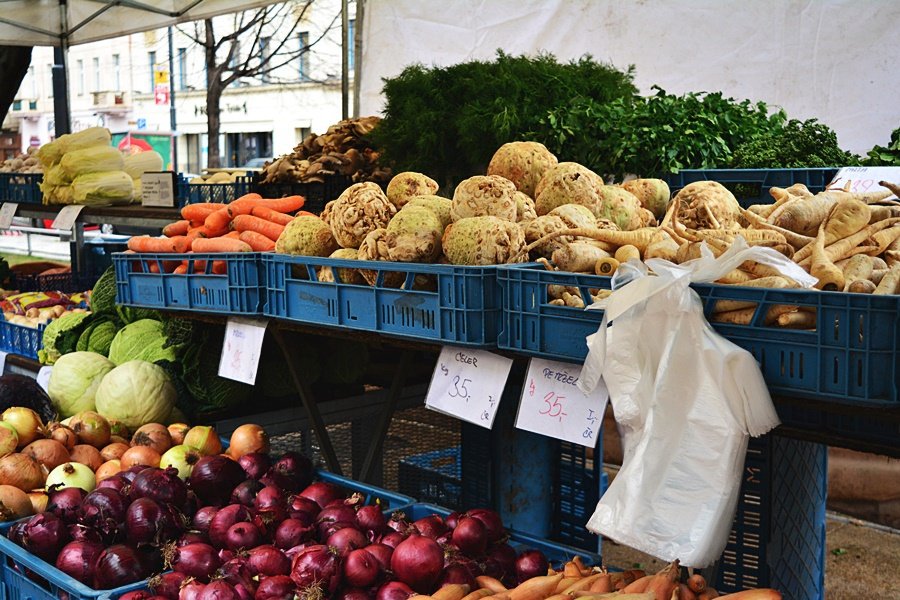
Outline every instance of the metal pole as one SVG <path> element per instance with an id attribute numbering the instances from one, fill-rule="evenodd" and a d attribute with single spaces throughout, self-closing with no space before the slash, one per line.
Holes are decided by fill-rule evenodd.
<path id="1" fill-rule="evenodd" d="M 54 48 L 54 64 L 52 68 L 52 83 L 54 98 L 54 121 L 56 138 L 71 131 L 71 122 L 68 93 L 67 68 L 68 33 L 67 28 L 67 0 L 59 0 L 60 18 L 61 26 L 60 45 Z"/>
<path id="2" fill-rule="evenodd" d="M 353 104 L 353 117 L 360 117 L 360 101 L 361 79 L 362 55 L 362 38 L 365 0 L 356 0 L 356 8 L 355 27 L 353 45 L 354 43 L 354 81 Z"/>
<path id="3" fill-rule="evenodd" d="M 342 119 L 347 119 L 349 116 L 349 42 L 348 37 L 349 31 L 348 0 L 341 0 L 341 22 L 342 42 L 341 46 L 342 52 Z"/>
<path id="4" fill-rule="evenodd" d="M 178 172 L 178 142 L 176 134 L 176 124 L 175 90 L 174 67 L 173 44 L 173 28 L 169 25 L 168 30 L 169 73 L 169 83 L 170 91 L 169 95 L 170 103 L 170 126 L 172 134 L 172 170 Z"/>

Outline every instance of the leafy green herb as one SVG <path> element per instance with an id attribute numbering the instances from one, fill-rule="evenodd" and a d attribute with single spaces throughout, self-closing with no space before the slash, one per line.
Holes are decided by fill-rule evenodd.
<path id="1" fill-rule="evenodd" d="M 875 145 L 867 154 L 868 158 L 864 160 L 866 165 L 877 166 L 900 166 L 900 128 L 896 128 L 891 134 L 889 146 L 884 147 Z"/>
<path id="2" fill-rule="evenodd" d="M 804 121 L 790 120 L 780 129 L 765 133 L 743 143 L 736 148 L 731 166 L 735 168 L 808 168 L 853 166 L 859 164 L 859 157 L 845 151 L 839 147 L 835 132 L 815 119 Z"/>

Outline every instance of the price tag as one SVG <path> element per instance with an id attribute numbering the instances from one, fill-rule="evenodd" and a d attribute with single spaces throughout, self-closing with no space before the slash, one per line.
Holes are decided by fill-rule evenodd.
<path id="1" fill-rule="evenodd" d="M 586 395 L 576 387 L 582 366 L 534 358 L 530 360 L 516 421 L 517 428 L 592 448 L 596 446 L 608 398 L 608 392 L 602 380 L 590 395 Z"/>
<path id="2" fill-rule="evenodd" d="M 36 376 L 36 380 L 39 386 L 44 389 L 45 393 L 49 391 L 49 384 L 50 378 L 52 371 L 52 366 L 42 366 L 39 370 Z"/>
<path id="3" fill-rule="evenodd" d="M 5 202 L 0 207 L 0 229 L 9 229 L 12 223 L 13 218 L 18 208 L 18 203 Z"/>
<path id="4" fill-rule="evenodd" d="M 143 206 L 152 207 L 174 207 L 175 203 L 175 176 L 174 172 L 148 172 L 141 175 L 141 202 Z"/>
<path id="5" fill-rule="evenodd" d="M 854 193 L 869 193 L 886 191 L 886 188 L 879 185 L 879 181 L 900 182 L 900 167 L 845 167 L 840 169 L 830 184 L 826 188 L 830 190 L 843 189 L 849 184 L 849 192 Z M 892 195 L 891 199 L 897 199 L 897 195 Z"/>
<path id="6" fill-rule="evenodd" d="M 72 230 L 79 216 L 80 212 L 84 209 L 84 205 L 66 205 L 61 209 L 52 223 L 51 227 L 55 229 L 68 231 Z"/>
<path id="7" fill-rule="evenodd" d="M 491 429 L 506 381 L 512 365 L 512 360 L 486 351 L 448 347 L 444 346 L 441 352 L 427 392 L 425 407 Z"/>
<path id="8" fill-rule="evenodd" d="M 218 373 L 222 377 L 252 385 L 255 383 L 267 321 L 263 321 L 245 318 L 232 317 L 227 320 L 225 336 L 223 344 Z"/>
<path id="9" fill-rule="evenodd" d="M 4 374 L 5 368 L 5 364 L 8 353 L 4 351 L 0 351 L 0 375 Z"/>

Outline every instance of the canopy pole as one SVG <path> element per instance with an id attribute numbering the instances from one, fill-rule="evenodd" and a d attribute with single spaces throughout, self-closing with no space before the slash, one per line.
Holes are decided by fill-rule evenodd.
<path id="1" fill-rule="evenodd" d="M 341 20 L 342 42 L 341 46 L 342 62 L 342 119 L 349 119 L 349 45 L 352 41 L 348 40 L 349 34 L 348 0 L 341 0 Z"/>
<path id="2" fill-rule="evenodd" d="M 356 8 L 354 38 L 353 42 L 354 46 L 354 56 L 355 58 L 353 68 L 354 75 L 353 106 L 353 117 L 360 117 L 360 100 L 362 61 L 362 41 L 364 14 L 364 0 L 356 0 Z"/>
<path id="3" fill-rule="evenodd" d="M 169 81 L 170 125 L 172 136 L 171 150 L 172 164 L 172 170 L 178 172 L 178 137 L 176 134 L 177 121 L 176 117 L 175 96 L 175 78 L 173 48 L 173 28 L 169 25 L 168 30 L 169 73 Z M 180 72 L 179 76 L 184 76 Z"/>
<path id="4" fill-rule="evenodd" d="M 59 0 L 61 30 L 59 46 L 54 48 L 54 64 L 52 68 L 52 85 L 54 97 L 54 116 L 55 134 L 57 138 L 62 135 L 71 132 L 71 120 L 69 104 L 67 73 L 68 32 L 67 15 L 67 0 Z"/>

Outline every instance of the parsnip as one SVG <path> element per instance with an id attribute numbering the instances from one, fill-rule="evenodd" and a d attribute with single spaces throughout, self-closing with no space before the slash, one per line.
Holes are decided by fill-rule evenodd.
<path id="1" fill-rule="evenodd" d="M 841 268 L 844 275 L 845 284 L 843 290 L 847 291 L 852 283 L 859 280 L 868 280 L 871 276 L 873 269 L 873 264 L 871 258 L 864 254 L 857 254 L 847 261 L 846 265 Z"/>
<path id="2" fill-rule="evenodd" d="M 769 223 L 754 214 L 745 212 L 745 216 L 752 225 L 762 228 L 767 229 L 781 233 L 784 237 L 786 241 L 798 249 L 814 241 L 814 238 L 798 234 L 794 232 Z"/>
<path id="3" fill-rule="evenodd" d="M 863 293 L 870 294 L 874 292 L 877 286 L 872 280 L 857 280 L 850 283 L 845 290 L 846 291 L 852 293 Z"/>
<path id="4" fill-rule="evenodd" d="M 816 314 L 811 312 L 798 311 L 781 314 L 777 318 L 777 324 L 781 327 L 797 329 L 816 329 Z"/>
<path id="5" fill-rule="evenodd" d="M 597 260 L 594 267 L 594 272 L 598 275 L 609 276 L 613 275 L 620 265 L 619 261 L 614 258 L 606 257 Z"/>
<path id="6" fill-rule="evenodd" d="M 621 263 L 623 263 L 633 258 L 641 261 L 641 253 L 639 249 L 632 245 L 628 244 L 619 247 L 615 252 L 614 258 Z"/>
<path id="7" fill-rule="evenodd" d="M 676 258 L 679 245 L 666 230 L 659 230 L 653 237 L 643 254 L 645 259 L 656 258 L 672 261 Z"/>
<path id="8" fill-rule="evenodd" d="M 873 293 L 875 295 L 892 295 L 898 293 L 898 287 L 900 287 L 900 264 L 896 264 L 884 275 Z"/>
<path id="9" fill-rule="evenodd" d="M 735 269 L 716 281 L 716 283 L 725 284 L 732 284 L 741 285 L 747 282 L 754 280 L 756 276 L 740 269 Z"/>
<path id="10" fill-rule="evenodd" d="M 810 274 L 818 279 L 815 288 L 826 290 L 839 290 L 843 289 L 844 283 L 843 272 L 834 265 L 826 254 L 824 244 L 826 224 L 824 220 L 819 228 L 818 234 L 812 250 L 810 269 Z"/>
<path id="11" fill-rule="evenodd" d="M 551 259 L 555 266 L 562 271 L 579 272 L 593 272 L 595 263 L 602 258 L 609 258 L 609 254 L 602 250 L 594 246 L 577 242 L 571 242 L 555 250 L 552 254 Z"/>

